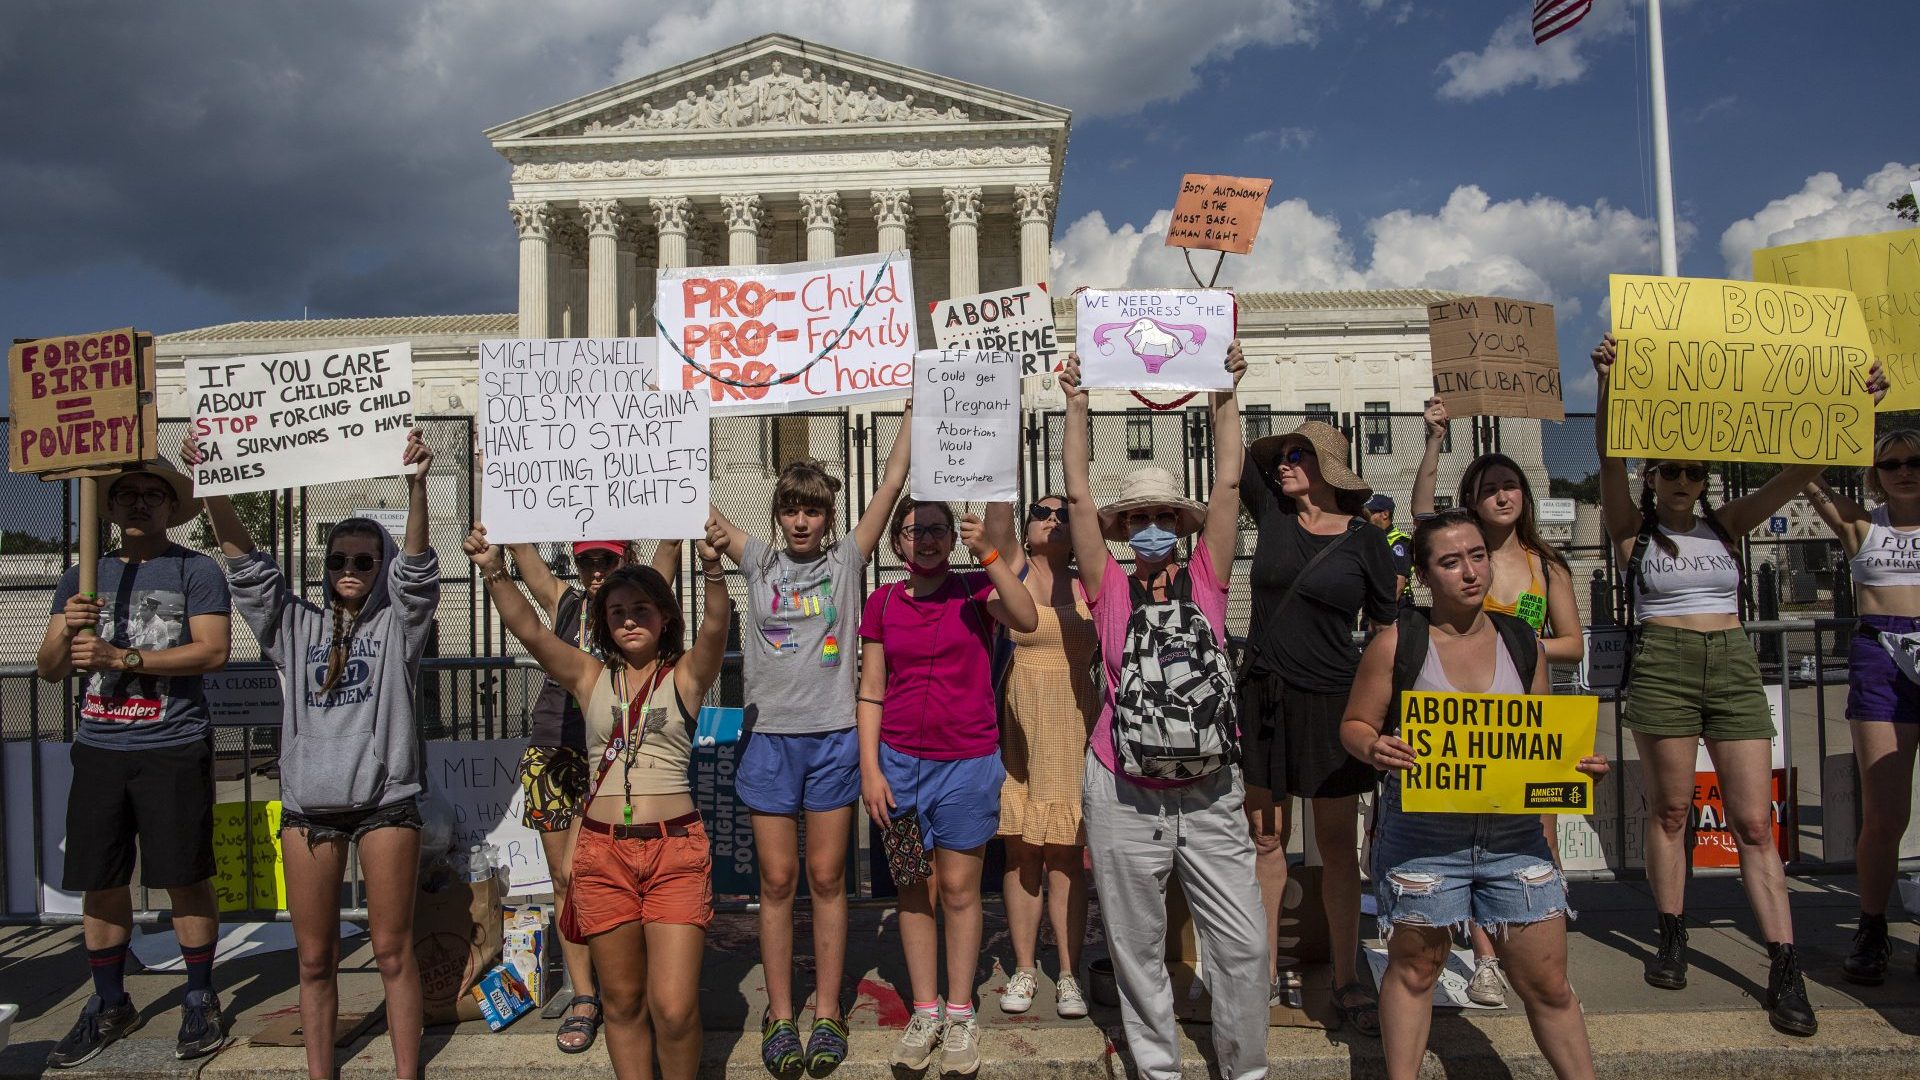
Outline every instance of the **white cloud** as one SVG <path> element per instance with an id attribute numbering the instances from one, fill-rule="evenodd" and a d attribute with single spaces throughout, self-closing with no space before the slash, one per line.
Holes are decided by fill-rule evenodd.
<path id="1" fill-rule="evenodd" d="M 1303 149 L 1312 143 L 1317 134 L 1314 128 L 1299 126 L 1286 126 L 1259 130 L 1246 135 L 1242 141 L 1247 144 L 1270 143 L 1276 150 Z"/>
<path id="2" fill-rule="evenodd" d="M 1909 192 L 1909 181 L 1920 177 L 1920 164 L 1887 163 L 1856 188 L 1848 188 L 1834 172 L 1822 172 L 1808 177 L 1799 191 L 1773 200 L 1751 216 L 1734 222 L 1723 232 L 1719 246 L 1730 278 L 1750 278 L 1752 250 L 1785 244 L 1891 230 L 1908 226 L 1885 207 L 1887 203 Z"/>
<path id="3" fill-rule="evenodd" d="M 1221 282 L 1243 290 L 1315 290 L 1422 287 L 1516 296 L 1556 303 L 1563 323 L 1585 311 L 1585 299 L 1605 293 L 1607 273 L 1652 268 L 1657 261 L 1657 230 L 1653 221 L 1602 201 L 1583 207 L 1545 196 L 1495 201 L 1476 185 L 1457 187 L 1436 213 L 1395 210 L 1366 223 L 1372 247 L 1364 263 L 1336 219 L 1315 213 L 1303 199 L 1288 199 L 1267 207 L 1252 255 L 1230 257 Z M 1054 271 L 1062 294 L 1078 286 L 1173 286 L 1189 280 L 1180 250 L 1163 246 L 1169 212 L 1162 210 L 1142 226 L 1109 226 L 1102 214 L 1090 213 L 1069 225 L 1053 247 Z M 1195 263 L 1205 273 L 1213 257 L 1196 255 Z M 1683 244 L 1692 234 L 1683 227 Z"/>
<path id="4" fill-rule="evenodd" d="M 1530 84 L 1543 89 L 1579 81 L 1589 69 L 1587 50 L 1600 43 L 1629 33 L 1635 29 L 1636 12 L 1644 0 L 1599 0 L 1579 24 L 1538 46 L 1532 41 L 1530 5 L 1514 4 L 1519 10 L 1495 29 L 1487 45 L 1479 51 L 1458 51 L 1441 62 L 1438 70 L 1448 76 L 1437 92 L 1443 100 L 1470 101 Z M 1669 0 L 1667 10 L 1686 6 L 1688 0 Z"/>

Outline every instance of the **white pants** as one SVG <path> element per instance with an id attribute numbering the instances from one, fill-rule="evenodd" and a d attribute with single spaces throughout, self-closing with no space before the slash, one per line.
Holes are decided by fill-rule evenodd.
<path id="1" fill-rule="evenodd" d="M 1269 965 L 1265 914 L 1254 868 L 1254 850 L 1243 810 L 1244 790 L 1237 767 L 1229 767 L 1181 788 L 1149 789 L 1110 772 L 1089 751 L 1084 774 L 1084 816 L 1101 914 L 1118 987 L 1127 1044 L 1142 1080 L 1170 1080 L 1181 1075 L 1172 988 L 1166 964 L 1166 892 L 1169 872 L 1177 872 L 1190 908 L 1201 949 L 1201 975 L 1211 999 L 1213 1043 L 1224 1080 L 1253 1080 L 1267 1076 Z"/>

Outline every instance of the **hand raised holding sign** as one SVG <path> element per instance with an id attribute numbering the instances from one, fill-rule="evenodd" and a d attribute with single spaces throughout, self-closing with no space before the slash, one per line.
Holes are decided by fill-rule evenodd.
<path id="1" fill-rule="evenodd" d="M 958 524 L 958 536 L 962 544 L 978 561 L 994 548 L 986 535 L 984 522 L 980 516 L 970 513 L 961 517 Z"/>
<path id="2" fill-rule="evenodd" d="M 1411 769 L 1417 762 L 1417 754 L 1410 745 L 1396 736 L 1383 733 L 1376 736 L 1368 748 L 1368 761 L 1375 769 L 1401 771 Z"/>
<path id="3" fill-rule="evenodd" d="M 403 464 L 414 467 L 410 480 L 417 480 L 426 478 L 435 455 L 433 449 L 425 440 L 421 429 L 417 428 L 410 429 L 402 459 Z"/>
<path id="4" fill-rule="evenodd" d="M 1080 384 L 1081 372 L 1078 352 L 1072 352 L 1068 357 L 1058 377 L 1058 383 L 1069 404 L 1077 400 L 1084 402 L 1088 394 Z"/>
<path id="5" fill-rule="evenodd" d="M 1429 443 L 1439 443 L 1444 441 L 1450 429 L 1450 417 L 1445 403 L 1439 397 L 1427 399 L 1423 418 L 1426 434 L 1426 438 Z"/>
<path id="6" fill-rule="evenodd" d="M 1584 757 L 1576 764 L 1577 771 L 1596 778 L 1606 775 L 1610 770 L 1610 762 L 1606 755 L 1595 753 Z"/>
<path id="7" fill-rule="evenodd" d="M 1226 367 L 1232 377 L 1233 386 L 1236 390 L 1241 380 L 1249 369 L 1239 342 L 1236 338 L 1229 345 L 1226 358 Z"/>
<path id="8" fill-rule="evenodd" d="M 501 547 L 488 543 L 485 525 L 475 523 L 462 543 L 462 550 L 485 578 L 490 580 L 505 573 L 504 557 Z"/>

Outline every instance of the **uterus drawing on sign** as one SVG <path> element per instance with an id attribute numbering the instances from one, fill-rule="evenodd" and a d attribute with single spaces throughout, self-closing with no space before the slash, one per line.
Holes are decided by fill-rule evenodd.
<path id="1" fill-rule="evenodd" d="M 1143 365 L 1147 373 L 1157 375 L 1168 361 L 1183 353 L 1197 353 L 1207 338 L 1207 330 L 1201 325 L 1169 323 L 1143 316 L 1124 322 L 1105 323 L 1095 328 L 1091 339 L 1103 355 L 1112 355 L 1121 340 Z"/>

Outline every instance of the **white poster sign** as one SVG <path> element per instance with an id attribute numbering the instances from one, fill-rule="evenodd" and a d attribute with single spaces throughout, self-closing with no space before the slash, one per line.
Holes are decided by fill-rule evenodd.
<path id="1" fill-rule="evenodd" d="M 185 362 L 190 421 L 206 459 L 191 470 L 197 495 L 228 495 L 403 474 L 402 456 L 414 418 L 410 343 L 231 358 L 188 357 Z"/>
<path id="2" fill-rule="evenodd" d="M 219 671 L 202 674 L 202 679 L 212 721 L 215 726 L 278 726 L 284 719 L 283 695 L 277 668 L 271 663 L 230 663 Z"/>
<path id="3" fill-rule="evenodd" d="M 1187 390 L 1231 390 L 1233 380 L 1224 363 L 1235 332 L 1235 300 L 1227 290 L 1086 290 L 1077 293 L 1075 337 L 1082 368 L 1082 384 L 1089 388 Z"/>
<path id="4" fill-rule="evenodd" d="M 403 542 L 409 512 L 407 508 L 386 508 L 357 508 L 353 510 L 353 516 L 367 519 L 375 522 L 387 530 L 397 543 Z"/>
<path id="5" fill-rule="evenodd" d="M 510 875 L 510 891 L 517 893 L 537 891 L 550 885 L 551 877 L 538 835 L 523 824 L 524 790 L 517 780 L 518 763 L 525 748 L 524 739 L 438 740 L 426 742 L 427 787 L 431 797 L 446 803 L 454 822 L 453 851 L 463 854 L 474 845 L 496 845 Z"/>
<path id="6" fill-rule="evenodd" d="M 925 500 L 1006 502 L 1018 497 L 1021 359 L 1011 353 L 964 350 L 927 350 L 916 353 L 911 482 L 912 497 Z"/>
<path id="7" fill-rule="evenodd" d="M 704 394 L 693 391 L 658 392 L 645 389 L 652 373 L 650 356 L 574 349 L 539 349 L 524 341 L 480 342 L 482 493 L 489 538 L 497 543 L 645 538 L 685 538 L 702 534 L 709 509 L 709 422 Z"/>
<path id="8" fill-rule="evenodd" d="M 78 915 L 82 912 L 82 895 L 59 889 L 64 865 L 66 808 L 73 775 L 70 743 L 15 741 L 4 744 L 6 803 L 4 810 L 4 839 L 6 854 L 6 907 L 9 912 Z M 38 746 L 40 814 L 33 814 L 33 758 L 29 751 Z M 34 822 L 39 822 L 41 880 L 36 891 L 34 875 Z"/>
<path id="9" fill-rule="evenodd" d="M 685 268 L 659 271 L 655 304 L 660 340 L 661 386 L 666 389 L 700 389 L 716 412 L 782 412 L 908 396 L 918 341 L 910 262 L 901 251 L 781 265 Z"/>
<path id="10" fill-rule="evenodd" d="M 1028 284 L 1009 289 L 931 303 L 931 323 L 938 350 L 967 349 L 1011 353 L 1020 359 L 1023 375 L 1034 375 L 1053 370 L 1058 347 L 1052 301 L 1044 284 Z"/>

